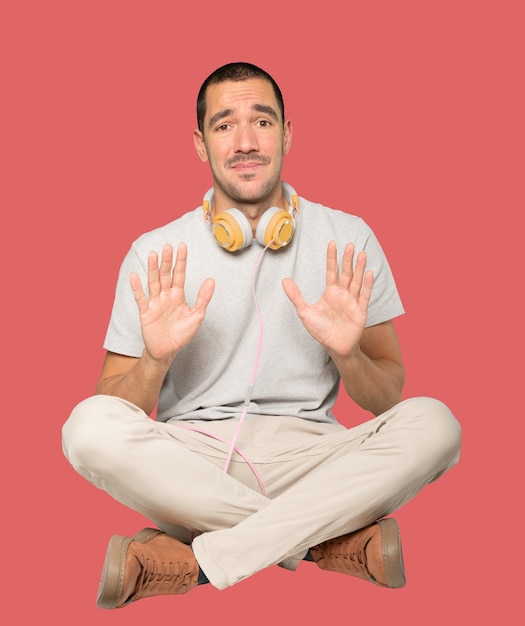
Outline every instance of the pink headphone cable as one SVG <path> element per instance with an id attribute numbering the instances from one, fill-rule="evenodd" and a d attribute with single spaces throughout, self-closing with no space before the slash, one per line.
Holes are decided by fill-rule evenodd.
<path id="1" fill-rule="evenodd" d="M 189 424 L 185 424 L 180 422 L 176 425 L 179 427 L 197 432 L 213 438 L 225 444 L 232 444 L 225 439 L 219 436 L 199 428 L 193 426 Z M 266 496 L 266 494 L 262 480 L 259 475 L 250 459 L 238 448 L 234 446 L 233 449 L 236 452 L 242 457 L 251 469 L 255 476 L 257 480 L 262 494 Z"/>
<path id="2" fill-rule="evenodd" d="M 179 422 L 177 425 L 183 428 L 204 434 L 224 443 L 229 445 L 229 450 L 224 467 L 224 472 L 228 472 L 229 467 L 234 450 L 244 459 L 251 469 L 255 476 L 259 485 L 262 494 L 266 495 L 263 481 L 252 463 L 248 458 L 235 444 L 239 434 L 250 404 L 258 367 L 262 348 L 263 330 L 263 324 L 261 312 L 257 300 L 255 288 L 255 282 L 258 268 L 265 252 L 268 248 L 270 243 L 261 250 L 256 260 L 252 273 L 252 292 L 259 322 L 259 335 L 254 363 L 251 376 L 245 398 L 241 415 L 236 429 L 231 442 L 204 430 Z"/>
<path id="3" fill-rule="evenodd" d="M 261 353 L 263 336 L 263 324 L 261 312 L 258 303 L 255 288 L 255 282 L 258 268 L 264 254 L 268 248 L 271 242 L 262 249 L 256 260 L 252 273 L 252 292 L 259 322 L 259 335 L 255 357 L 252 372 L 243 406 L 243 410 L 238 424 L 230 445 L 230 449 L 224 467 L 226 473 L 228 470 L 232 455 L 235 449 L 235 443 L 237 439 L 249 407 L 251 400 Z M 252 466 L 251 466 L 260 484 L 261 482 L 258 475 Z"/>

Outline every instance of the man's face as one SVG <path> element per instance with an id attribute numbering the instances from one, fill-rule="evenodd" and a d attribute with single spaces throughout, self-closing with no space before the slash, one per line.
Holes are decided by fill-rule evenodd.
<path id="1" fill-rule="evenodd" d="M 280 193 L 280 184 L 283 156 L 288 153 L 291 142 L 291 125 L 289 121 L 283 121 L 271 83 L 262 79 L 251 79 L 238 82 L 230 81 L 212 85 L 206 91 L 206 112 L 202 133 L 195 131 L 194 136 L 195 146 L 202 161 L 209 163 L 214 178 L 215 192 L 215 210 L 219 211 L 235 206 L 256 205 L 270 201 Z"/>

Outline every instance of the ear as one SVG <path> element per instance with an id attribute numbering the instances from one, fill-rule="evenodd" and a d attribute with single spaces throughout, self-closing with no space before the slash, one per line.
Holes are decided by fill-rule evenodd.
<path id="1" fill-rule="evenodd" d="M 202 162 L 208 162 L 208 157 L 203 135 L 201 131 L 196 129 L 193 131 L 193 135 L 194 145 L 196 150 L 199 157 Z"/>
<path id="2" fill-rule="evenodd" d="M 287 155 L 291 147 L 292 139 L 292 124 L 290 120 L 285 120 L 284 124 L 283 147 L 283 155 Z"/>

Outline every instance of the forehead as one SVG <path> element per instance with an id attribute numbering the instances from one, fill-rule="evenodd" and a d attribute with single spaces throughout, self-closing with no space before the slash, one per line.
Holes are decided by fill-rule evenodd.
<path id="1" fill-rule="evenodd" d="M 222 111 L 240 112 L 243 108 L 251 109 L 256 105 L 264 105 L 272 107 L 279 117 L 279 106 L 271 83 L 267 80 L 254 78 L 241 81 L 226 81 L 210 85 L 206 92 L 206 120 L 208 120 L 219 112 Z"/>

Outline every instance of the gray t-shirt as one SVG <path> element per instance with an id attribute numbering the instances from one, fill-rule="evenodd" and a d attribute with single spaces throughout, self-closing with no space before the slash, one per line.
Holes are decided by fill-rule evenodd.
<path id="1" fill-rule="evenodd" d="M 373 271 L 375 280 L 368 312 L 367 327 L 401 316 L 404 311 L 388 262 L 373 232 L 361 218 L 300 198 L 294 238 L 287 247 L 274 251 L 268 248 L 260 258 L 263 247 L 255 242 L 249 247 L 233 253 L 222 249 L 214 239 L 201 206 L 166 225 L 141 236 L 132 245 L 121 266 L 112 313 L 104 345 L 108 351 L 139 358 L 144 348 L 137 308 L 129 282 L 130 272 L 137 272 L 146 291 L 148 252 L 155 250 L 160 254 L 165 243 L 172 244 L 175 251 L 181 242 L 187 243 L 188 251 L 185 293 L 188 304 L 192 306 L 202 282 L 208 277 L 215 278 L 216 286 L 205 319 L 194 340 L 180 351 L 172 364 L 161 389 L 156 419 L 212 420 L 241 415 L 260 345 L 260 352 L 248 415 L 287 415 L 323 422 L 337 421 L 331 411 L 339 391 L 339 374 L 327 352 L 305 329 L 281 286 L 282 279 L 289 276 L 296 282 L 307 302 L 312 304 L 318 301 L 326 287 L 326 251 L 329 240 L 336 240 L 340 259 L 346 243 L 353 242 L 357 251 L 367 251 L 367 268 Z M 251 289 L 254 272 L 257 307 Z"/>

